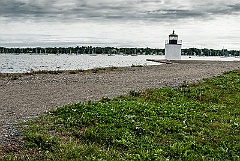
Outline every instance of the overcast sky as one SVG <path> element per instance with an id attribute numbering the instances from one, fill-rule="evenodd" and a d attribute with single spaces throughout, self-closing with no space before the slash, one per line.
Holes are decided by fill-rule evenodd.
<path id="1" fill-rule="evenodd" d="M 163 48 L 165 41 L 172 32 L 173 28 L 179 36 L 179 39 L 183 40 L 183 48 L 196 47 L 196 48 L 231 49 L 240 50 L 240 0 L 143 0 L 0 0 L 0 46 L 9 47 L 23 47 L 78 46 L 86 45 L 99 46 L 128 47 L 140 47 Z"/>

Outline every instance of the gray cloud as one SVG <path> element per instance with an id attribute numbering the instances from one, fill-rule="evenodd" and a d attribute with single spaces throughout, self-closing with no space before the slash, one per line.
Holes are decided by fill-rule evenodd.
<path id="1" fill-rule="evenodd" d="M 0 2 L 0 17 L 14 18 L 27 19 L 25 18 L 33 19 L 37 18 L 48 21 L 56 20 L 59 21 L 74 21 L 78 19 L 84 19 L 115 20 L 133 20 L 166 21 L 174 19 L 180 19 L 199 18 L 197 19 L 213 18 L 216 16 L 234 14 L 239 14 L 240 8 L 240 3 L 230 4 L 226 4 L 222 2 L 211 3 L 207 3 L 207 2 L 199 4 L 196 2 L 194 5 L 187 2 L 181 1 L 182 5 L 178 6 L 172 1 L 160 1 L 154 0 L 150 1 L 144 0 L 134 1 L 120 0 L 109 3 L 110 2 L 102 0 L 96 1 L 92 0 L 91 2 L 87 1 L 80 1 L 74 0 L 70 1 L 52 0 L 41 0 L 37 1 L 29 0 L 22 1 L 18 0 L 4 0 Z"/>
<path id="2" fill-rule="evenodd" d="M 239 42 L 239 38 L 227 37 L 230 35 L 239 35 L 239 30 L 240 2 L 236 0 L 215 0 L 213 1 L 205 0 L 114 0 L 27 0 L 0 0 L 0 46 L 63 46 L 85 44 L 99 45 L 128 46 L 147 46 L 150 44 L 155 47 L 159 47 L 168 35 L 169 30 L 176 29 L 178 34 L 183 37 L 186 46 L 193 46 L 193 44 L 212 45 L 221 48 L 230 42 L 234 44 Z M 7 30 L 9 35 L 4 35 Z M 237 48 L 233 44 L 231 48 Z M 196 38 L 191 36 L 196 34 Z"/>
<path id="3" fill-rule="evenodd" d="M 215 14 L 220 15 L 231 15 L 240 14 L 240 3 L 236 4 L 223 6 L 220 6 L 214 10 L 208 10 L 208 12 L 217 15 Z"/>

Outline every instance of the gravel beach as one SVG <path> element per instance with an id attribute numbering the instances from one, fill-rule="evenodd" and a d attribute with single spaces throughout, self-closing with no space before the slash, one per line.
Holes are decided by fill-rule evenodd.
<path id="1" fill-rule="evenodd" d="M 92 73 L 85 72 L 76 74 L 47 74 L 25 75 L 16 79 L 0 78 L 0 145 L 12 144 L 18 139 L 20 134 L 16 124 L 36 117 L 45 113 L 48 111 L 64 105 L 80 102 L 86 102 L 89 100 L 98 100 L 104 97 L 112 98 L 116 96 L 127 94 L 131 91 L 143 91 L 150 88 L 159 88 L 169 86 L 178 86 L 186 82 L 191 83 L 203 80 L 205 78 L 213 77 L 232 70 L 240 69 L 240 62 L 238 61 L 229 62 L 217 61 L 183 61 L 170 64 L 164 64 L 153 66 L 118 68 L 112 71 Z"/>

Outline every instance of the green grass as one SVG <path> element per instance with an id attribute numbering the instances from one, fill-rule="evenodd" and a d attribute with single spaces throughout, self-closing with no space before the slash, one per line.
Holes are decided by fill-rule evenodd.
<path id="1" fill-rule="evenodd" d="M 62 107 L 54 111 L 49 112 L 49 114 L 23 124 L 24 136 L 24 145 L 22 149 L 12 154 L 2 150 L 4 160 L 113 160 L 240 160 L 240 71 L 233 71 L 217 77 L 205 80 L 205 82 L 191 85 L 184 85 L 178 88 L 165 88 L 154 90 L 148 90 L 142 93 L 131 91 L 128 96 L 123 96 L 112 99 L 104 98 L 97 102 L 80 103 Z"/>

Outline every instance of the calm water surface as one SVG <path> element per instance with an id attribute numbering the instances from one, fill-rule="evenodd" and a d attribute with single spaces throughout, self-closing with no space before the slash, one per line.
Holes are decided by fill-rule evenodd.
<path id="1" fill-rule="evenodd" d="M 71 55 L 63 54 L 57 55 L 53 54 L 45 55 L 36 55 L 22 54 L 18 55 L 8 54 L 0 54 L 0 73 L 24 73 L 32 71 L 47 70 L 73 70 L 80 69 L 84 70 L 102 67 L 109 67 L 113 66 L 118 67 L 123 67 L 135 65 L 157 65 L 160 63 L 149 62 L 145 59 L 152 58 L 161 58 L 161 56 L 152 56 L 154 55 L 148 56 L 144 55 L 134 56 L 129 56 L 117 55 L 113 56 L 103 55 L 92 56 L 88 55 Z"/>
<path id="2" fill-rule="evenodd" d="M 109 67 L 113 66 L 118 67 L 123 67 L 135 65 L 160 65 L 157 63 L 146 61 L 146 59 L 164 59 L 164 56 L 154 55 L 147 55 L 129 56 L 117 55 L 113 56 L 103 55 L 92 56 L 88 55 L 71 55 L 63 54 L 57 55 L 53 54 L 45 55 L 36 55 L 22 54 L 18 55 L 8 54 L 0 54 L 0 73 L 24 73 L 32 71 L 47 70 L 73 70 L 80 69 L 84 70 L 102 67 Z M 240 61 L 240 58 L 230 57 L 220 58 L 222 57 L 194 57 L 182 56 L 182 59 L 185 60 L 191 59 L 192 60 L 212 60 L 233 61 Z"/>

